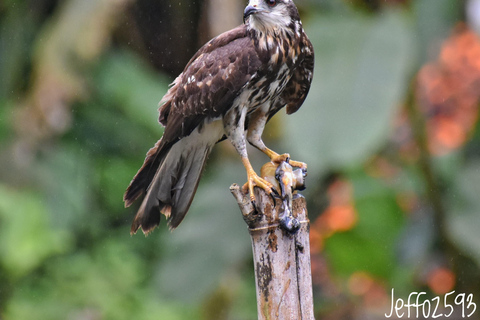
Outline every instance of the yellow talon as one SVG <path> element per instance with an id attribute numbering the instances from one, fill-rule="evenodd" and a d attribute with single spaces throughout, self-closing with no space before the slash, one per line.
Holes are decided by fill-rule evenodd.
<path id="1" fill-rule="evenodd" d="M 307 169 L 307 165 L 306 163 L 292 160 L 290 160 L 289 163 L 292 167 L 296 167 L 299 168 L 307 170 L 305 169 Z"/>
<path id="2" fill-rule="evenodd" d="M 242 158 L 242 162 L 244 163 L 247 173 L 247 181 L 242 188 L 246 193 L 248 190 L 251 201 L 255 203 L 254 186 L 259 187 L 263 189 L 267 194 L 271 195 L 276 192 L 272 183 L 271 183 L 257 175 L 257 174 L 252 168 L 250 163 L 247 158 Z"/>
<path id="3" fill-rule="evenodd" d="M 307 164 L 302 162 L 296 161 L 290 159 L 290 155 L 288 153 L 282 154 L 280 155 L 273 151 L 267 148 L 267 149 L 263 152 L 269 156 L 272 162 L 278 165 L 282 162 L 287 162 L 293 167 L 297 167 L 303 169 L 307 169 Z"/>

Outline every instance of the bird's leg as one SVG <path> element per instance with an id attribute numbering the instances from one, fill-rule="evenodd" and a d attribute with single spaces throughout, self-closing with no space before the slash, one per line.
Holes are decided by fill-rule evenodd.
<path id="1" fill-rule="evenodd" d="M 254 187 L 256 186 L 261 188 L 266 191 L 266 193 L 273 197 L 273 194 L 278 194 L 271 183 L 257 175 L 252 166 L 248 158 L 246 146 L 245 131 L 244 129 L 245 125 L 245 120 L 247 109 L 234 108 L 224 116 L 224 126 L 228 137 L 234 147 L 241 157 L 243 163 L 247 172 L 247 182 L 243 188 L 248 190 L 250 198 L 256 209 L 256 204 L 254 192 Z"/>
<path id="2" fill-rule="evenodd" d="M 302 169 L 306 172 L 307 167 L 306 163 L 291 160 L 289 153 L 281 154 L 281 155 L 270 149 L 266 147 L 261 137 L 266 123 L 269 117 L 265 113 L 260 107 L 255 113 L 250 116 L 250 121 L 247 136 L 247 138 L 251 145 L 252 145 L 266 154 L 270 158 L 272 162 L 278 165 L 282 162 L 287 162 L 293 167 L 297 167 Z"/>

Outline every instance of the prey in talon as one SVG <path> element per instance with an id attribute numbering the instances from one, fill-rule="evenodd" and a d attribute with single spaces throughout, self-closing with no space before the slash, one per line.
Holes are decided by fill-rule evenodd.
<path id="1" fill-rule="evenodd" d="M 288 161 L 283 161 L 278 164 L 271 162 L 268 163 L 263 166 L 261 172 L 261 176 L 274 185 L 279 191 L 278 197 L 281 201 L 281 208 L 282 216 L 278 216 L 278 221 L 283 229 L 293 234 L 300 228 L 300 222 L 293 214 L 293 200 L 295 196 L 294 191 L 299 190 L 304 190 L 305 186 L 306 170 L 301 168 L 294 170 Z M 276 205 L 275 199 L 273 204 Z"/>
<path id="2" fill-rule="evenodd" d="M 272 162 L 279 163 L 289 160 L 290 165 L 306 170 L 306 164 L 290 160 L 288 154 L 280 155 L 265 146 L 262 135 L 266 123 L 279 111 L 284 108 L 287 114 L 295 113 L 302 105 L 309 91 L 313 76 L 314 62 L 314 49 L 303 28 L 297 8 L 292 0 L 250 0 L 243 14 L 243 24 L 214 38 L 199 49 L 187 64 L 184 70 L 174 81 L 160 103 L 159 120 L 165 127 L 163 136 L 148 152 L 144 163 L 133 179 L 124 195 L 125 207 L 129 206 L 139 197 L 144 196 L 131 227 L 131 234 L 140 229 L 145 233 L 152 231 L 160 222 L 160 213 L 164 214 L 171 229 L 176 228 L 184 218 L 191 204 L 209 154 L 216 143 L 226 139 L 234 146 L 246 170 L 247 180 L 246 189 L 251 201 L 255 203 L 254 187 L 260 187 L 272 196 L 282 191 L 274 188 L 272 184 L 258 175 L 251 165 L 246 146 L 247 142 L 266 154 Z"/>

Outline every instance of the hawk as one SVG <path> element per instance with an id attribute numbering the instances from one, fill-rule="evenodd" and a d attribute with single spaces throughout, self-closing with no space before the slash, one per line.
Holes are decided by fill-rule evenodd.
<path id="1" fill-rule="evenodd" d="M 250 163 L 247 153 L 246 141 L 266 154 L 275 163 L 290 159 L 288 154 L 279 154 L 266 147 L 261 137 L 266 123 L 277 112 L 285 106 L 287 115 L 296 112 L 304 102 L 312 82 L 314 63 L 314 49 L 303 28 L 297 8 L 292 0 L 250 0 L 244 12 L 244 24 L 213 38 L 200 49 L 187 64 L 184 70 L 174 81 L 160 103 L 159 122 L 165 126 L 163 136 L 148 152 L 143 165 L 134 177 L 124 195 L 125 207 L 130 206 L 140 195 L 146 194 L 131 226 L 131 233 L 135 233 L 140 227 L 146 235 L 160 223 L 160 213 L 164 214 L 171 229 L 176 228 L 184 218 L 194 197 L 207 157 L 217 142 L 228 139 L 239 154 L 246 169 L 248 179 L 246 185 L 251 200 L 255 204 L 254 186 L 262 188 L 271 195 L 276 192 L 271 184 L 256 174 Z M 306 169 L 306 164 L 290 160 L 292 166 Z"/>

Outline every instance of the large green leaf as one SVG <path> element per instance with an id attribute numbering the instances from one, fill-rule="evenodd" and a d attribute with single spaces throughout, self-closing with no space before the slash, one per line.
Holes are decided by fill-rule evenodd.
<path id="1" fill-rule="evenodd" d="M 412 32 L 403 13 L 399 11 L 388 11 L 378 16 L 364 16 L 348 12 L 344 16 L 328 15 L 317 17 L 306 29 L 315 47 L 316 63 L 314 79 L 310 93 L 304 105 L 297 114 L 290 117 L 286 123 L 286 130 L 289 150 L 295 158 L 304 160 L 317 172 L 330 166 L 340 166 L 360 160 L 377 148 L 387 138 L 392 118 L 402 100 L 407 84 L 413 55 Z"/>

